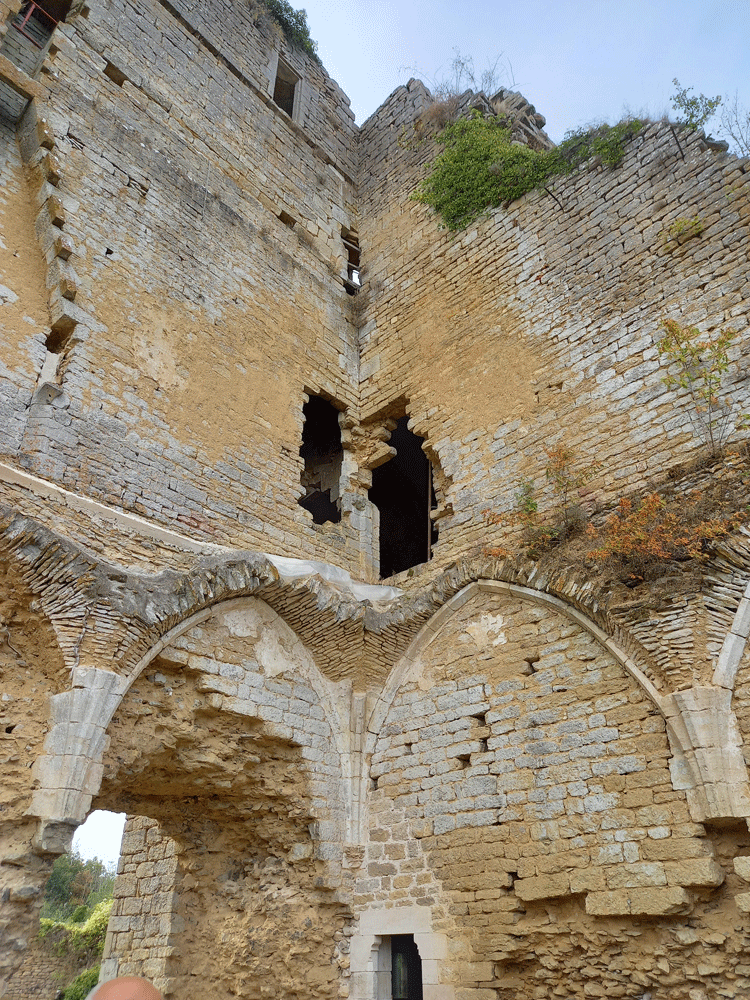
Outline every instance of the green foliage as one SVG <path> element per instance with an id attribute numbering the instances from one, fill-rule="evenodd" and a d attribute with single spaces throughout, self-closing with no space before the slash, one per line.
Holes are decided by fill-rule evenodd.
<path id="1" fill-rule="evenodd" d="M 115 877 L 98 858 L 85 860 L 77 853 L 60 855 L 56 860 L 46 886 L 41 916 L 60 921 L 69 920 L 76 908 L 85 906 L 89 912 L 101 901 L 112 897 Z"/>
<path id="2" fill-rule="evenodd" d="M 285 36 L 292 45 L 303 50 L 320 62 L 317 52 L 317 43 L 311 38 L 307 21 L 306 10 L 295 10 L 287 0 L 262 0 L 263 4 L 282 29 Z"/>
<path id="3" fill-rule="evenodd" d="M 52 950 L 58 955 L 73 954 L 79 961 L 90 960 L 102 956 L 107 928 L 112 906 L 112 898 L 97 903 L 88 919 L 82 924 L 77 924 L 70 921 L 59 921 L 41 917 L 39 937 L 46 941 Z"/>
<path id="4" fill-rule="evenodd" d="M 62 1000 L 85 1000 L 89 993 L 97 984 L 100 972 L 100 965 L 97 964 L 81 973 L 66 987 L 62 994 Z"/>
<path id="5" fill-rule="evenodd" d="M 446 126 L 436 139 L 445 149 L 434 163 L 431 171 L 414 193 L 414 199 L 430 206 L 441 215 L 445 226 L 452 231 L 460 230 L 484 212 L 503 204 L 507 205 L 532 189 L 543 186 L 550 177 L 571 172 L 591 157 L 598 155 L 607 166 L 615 166 L 623 160 L 626 142 L 644 126 L 639 120 L 625 121 L 614 127 L 603 125 L 589 131 L 569 134 L 559 147 L 546 151 L 537 151 L 512 142 L 511 132 L 504 120 L 499 118 L 483 118 L 477 113 L 470 118 L 458 120 Z"/>
<path id="6" fill-rule="evenodd" d="M 90 913 L 89 907 L 84 904 L 81 904 L 75 908 L 70 918 L 73 923 L 82 923 L 89 917 Z"/>
<path id="7" fill-rule="evenodd" d="M 528 516 L 536 514 L 538 510 L 538 503 L 535 492 L 534 481 L 529 478 L 521 479 L 518 490 L 514 493 L 515 508 L 520 514 Z"/>
<path id="8" fill-rule="evenodd" d="M 668 389 L 682 389 L 688 392 L 692 402 L 691 419 L 696 430 L 708 446 L 712 455 L 719 454 L 730 425 L 731 407 L 717 396 L 724 377 L 730 366 L 728 351 L 731 342 L 735 336 L 735 331 L 729 328 L 721 330 L 713 339 L 705 338 L 697 328 L 683 327 L 676 320 L 666 319 L 660 325 L 666 333 L 657 345 L 658 352 L 667 362 L 677 366 L 677 373 L 664 376 L 662 382 Z"/>
<path id="9" fill-rule="evenodd" d="M 709 98 L 702 94 L 690 96 L 693 88 L 683 88 L 675 77 L 672 82 L 677 92 L 670 97 L 673 109 L 679 114 L 678 123 L 693 129 L 702 129 L 723 102 L 720 94 L 713 98 Z"/>
<path id="10" fill-rule="evenodd" d="M 604 165 L 613 168 L 620 165 L 624 157 L 627 143 L 641 131 L 646 123 L 643 119 L 628 117 L 613 126 L 602 124 L 591 129 L 568 132 L 560 145 L 551 151 L 551 155 L 560 162 L 561 169 L 555 172 L 569 172 L 592 157 L 599 157 Z"/>
<path id="11" fill-rule="evenodd" d="M 674 220 L 666 229 L 663 234 L 663 240 L 664 244 L 667 249 L 674 249 L 676 245 L 683 243 L 690 238 L 700 236 L 704 229 L 704 224 L 702 219 L 697 215 L 693 218 L 685 218 L 681 217 Z"/>

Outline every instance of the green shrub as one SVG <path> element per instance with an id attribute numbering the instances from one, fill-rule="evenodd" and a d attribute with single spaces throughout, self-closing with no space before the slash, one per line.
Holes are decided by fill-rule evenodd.
<path id="1" fill-rule="evenodd" d="M 306 10 L 295 10 L 287 0 L 262 0 L 263 4 L 282 29 L 287 39 L 292 45 L 302 49 L 318 61 L 320 61 L 317 52 L 317 43 L 311 38 L 307 21 Z"/>
<path id="2" fill-rule="evenodd" d="M 675 77 L 672 82 L 677 92 L 670 97 L 673 109 L 679 113 L 678 123 L 694 130 L 704 128 L 707 122 L 715 113 L 722 103 L 721 94 L 711 99 L 702 94 L 691 95 L 692 87 L 684 88 Z"/>
<path id="3" fill-rule="evenodd" d="M 91 912 L 86 904 L 80 904 L 73 912 L 70 919 L 74 923 L 82 923 L 87 919 Z"/>
<path id="4" fill-rule="evenodd" d="M 513 142 L 511 130 L 503 118 L 483 118 L 477 111 L 471 118 L 458 120 L 446 126 L 436 139 L 445 149 L 434 163 L 431 171 L 414 192 L 414 199 L 430 206 L 441 215 L 445 226 L 454 231 L 462 229 L 485 211 L 510 203 L 534 188 L 542 187 L 550 177 L 571 172 L 588 159 L 597 156 L 609 167 L 617 166 L 624 157 L 626 142 L 639 132 L 644 123 L 636 119 L 624 121 L 613 127 L 602 125 L 594 129 L 569 134 L 559 146 L 551 150 L 538 151 Z"/>
<path id="5" fill-rule="evenodd" d="M 112 899 L 107 899 L 97 905 L 83 924 L 77 924 L 72 922 L 58 921 L 42 918 L 40 922 L 40 938 L 47 940 L 52 950 L 59 955 L 74 954 L 82 961 L 102 956 L 108 923 L 112 905 Z"/>
<path id="6" fill-rule="evenodd" d="M 100 972 L 100 965 L 97 965 L 79 974 L 65 989 L 62 994 L 62 1000 L 85 1000 L 89 993 L 97 984 Z"/>

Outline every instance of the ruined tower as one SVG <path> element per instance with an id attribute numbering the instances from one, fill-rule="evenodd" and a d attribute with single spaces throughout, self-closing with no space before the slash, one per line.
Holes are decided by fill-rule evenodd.
<path id="1" fill-rule="evenodd" d="M 495 1000 L 611 996 L 689 1000 L 747 995 L 750 894 L 749 688 L 750 548 L 744 527 L 724 535 L 690 571 L 629 588 L 603 578 L 586 554 L 538 560 L 494 545 L 508 532 L 485 512 L 511 512 L 520 483 L 535 481 L 542 505 L 552 503 L 545 448 L 575 444 L 574 468 L 597 468 L 584 515 L 605 517 L 622 498 L 671 485 L 682 495 L 746 475 L 743 455 L 706 467 L 686 393 L 667 389 L 657 344 L 663 319 L 736 332 L 721 401 L 735 422 L 750 406 L 743 351 L 748 337 L 748 162 L 711 148 L 702 136 L 650 123 L 630 143 L 615 170 L 594 160 L 452 235 L 411 195 L 436 152 L 425 86 L 410 80 L 358 128 L 346 97 L 312 54 L 292 45 L 261 2 L 244 0 L 85 0 L 71 5 L 0 0 L 0 420 L 0 754 L 0 973 L 16 998 L 49 866 L 93 808 L 130 814 L 102 975 L 145 974 L 169 997 L 350 997 L 357 1000 Z"/>

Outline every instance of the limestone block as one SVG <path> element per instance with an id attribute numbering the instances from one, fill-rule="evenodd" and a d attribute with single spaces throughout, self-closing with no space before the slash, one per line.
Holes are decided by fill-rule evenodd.
<path id="1" fill-rule="evenodd" d="M 641 863 L 617 865 L 607 872 L 607 884 L 610 889 L 615 889 L 667 885 L 667 878 L 664 865 L 657 862 L 639 862 Z"/>
<path id="2" fill-rule="evenodd" d="M 526 901 L 565 896 L 570 894 L 570 875 L 562 871 L 562 873 L 516 880 L 514 886 L 516 894 L 519 898 Z"/>
<path id="3" fill-rule="evenodd" d="M 30 100 L 35 98 L 40 100 L 44 100 L 46 93 L 44 86 L 30 77 L 4 55 L 0 55 L 0 80 L 10 86 L 16 93 Z"/>
<path id="4" fill-rule="evenodd" d="M 738 908 L 743 912 L 750 913 L 750 893 L 740 893 L 735 896 L 735 902 Z"/>
<path id="5" fill-rule="evenodd" d="M 735 871 L 738 876 L 746 882 L 750 882 L 750 857 L 746 856 L 736 857 L 733 862 Z"/>
<path id="6" fill-rule="evenodd" d="M 605 870 L 600 867 L 592 867 L 573 871 L 570 874 L 570 887 L 571 893 L 602 891 L 606 890 L 606 885 Z"/>
<path id="7" fill-rule="evenodd" d="M 689 908 L 690 898 L 684 889 L 676 887 L 659 887 L 589 893 L 586 899 L 586 912 L 592 915 L 606 916 L 611 915 L 666 915 L 684 912 Z"/>
<path id="8" fill-rule="evenodd" d="M 694 858 L 674 863 L 668 863 L 664 865 L 669 885 L 674 885 L 703 887 L 717 887 L 725 881 L 725 873 L 721 866 L 709 858 Z"/>
<path id="9" fill-rule="evenodd" d="M 690 904 L 690 896 L 684 889 L 676 887 L 666 887 L 668 888 L 640 889 L 630 891 L 630 912 L 634 915 L 667 915 L 686 911 Z"/>

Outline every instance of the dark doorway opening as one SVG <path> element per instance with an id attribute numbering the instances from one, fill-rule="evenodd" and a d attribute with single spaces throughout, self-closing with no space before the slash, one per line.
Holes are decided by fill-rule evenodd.
<path id="1" fill-rule="evenodd" d="M 396 935 L 391 937 L 391 972 L 392 1000 L 423 1000 L 422 965 L 417 946 L 412 935 Z"/>
<path id="2" fill-rule="evenodd" d="M 339 504 L 339 486 L 343 454 L 339 421 L 339 411 L 327 400 L 322 397 L 312 395 L 303 407 L 303 425 L 300 455 L 304 461 L 301 483 L 305 490 L 304 496 L 299 500 L 299 504 L 311 513 L 315 524 L 322 524 L 328 522 L 338 523 L 342 519 Z"/>
<path id="3" fill-rule="evenodd" d="M 385 464 L 373 470 L 372 486 L 368 495 L 380 512 L 380 576 L 387 577 L 428 561 L 438 536 L 430 515 L 436 504 L 431 465 L 422 448 L 423 440 L 407 428 L 408 416 L 400 419 L 391 435 L 389 444 L 396 449 L 396 455 Z"/>

